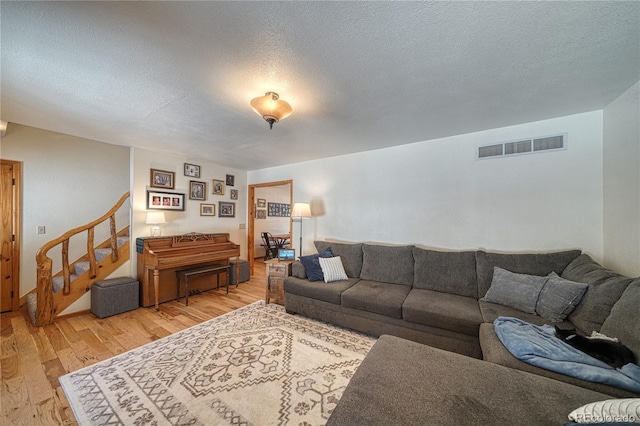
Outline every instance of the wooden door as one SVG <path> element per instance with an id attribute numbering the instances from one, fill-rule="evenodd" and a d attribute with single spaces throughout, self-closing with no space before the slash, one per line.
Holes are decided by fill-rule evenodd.
<path id="1" fill-rule="evenodd" d="M 0 234 L 0 311 L 2 312 L 19 309 L 19 215 L 20 199 L 19 193 L 20 183 L 20 163 L 2 159 L 1 164 L 0 201 L 0 221 L 1 225 Z"/>

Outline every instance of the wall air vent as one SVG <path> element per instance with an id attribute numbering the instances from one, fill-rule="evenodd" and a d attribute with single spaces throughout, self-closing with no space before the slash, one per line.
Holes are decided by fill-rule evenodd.
<path id="1" fill-rule="evenodd" d="M 541 137 L 530 138 L 482 146 L 478 146 L 476 150 L 476 158 L 478 159 L 502 157 L 506 157 L 515 155 L 535 153 L 543 151 L 556 150 L 562 150 L 567 148 L 567 133 L 563 134 Z"/>

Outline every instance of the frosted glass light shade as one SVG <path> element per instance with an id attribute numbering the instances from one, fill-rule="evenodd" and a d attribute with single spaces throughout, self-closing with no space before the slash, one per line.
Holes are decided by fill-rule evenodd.
<path id="1" fill-rule="evenodd" d="M 307 218 L 311 218 L 312 216 L 309 203 L 294 203 L 294 205 L 291 213 L 291 217 Z"/>
<path id="2" fill-rule="evenodd" d="M 279 94 L 272 92 L 268 92 L 263 96 L 251 99 L 250 104 L 253 110 L 270 124 L 270 128 L 272 128 L 273 124 L 291 115 L 292 111 L 292 107 L 286 102 L 279 99 Z"/>

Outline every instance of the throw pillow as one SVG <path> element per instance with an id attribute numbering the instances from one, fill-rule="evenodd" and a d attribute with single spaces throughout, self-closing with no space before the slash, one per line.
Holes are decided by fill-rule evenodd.
<path id="1" fill-rule="evenodd" d="M 569 414 L 569 419 L 582 424 L 609 422 L 637 422 L 640 418 L 640 398 L 627 398 L 625 399 L 611 399 L 590 403 L 576 409 Z"/>
<path id="2" fill-rule="evenodd" d="M 330 247 L 323 251 L 313 255 L 303 256 L 299 257 L 300 262 L 301 261 L 305 268 L 306 275 L 309 281 L 320 281 L 324 280 L 323 273 L 318 260 L 319 257 L 325 258 L 334 257 Z"/>
<path id="3" fill-rule="evenodd" d="M 490 287 L 485 296 L 481 300 L 492 303 L 508 306 L 524 312 L 536 315 L 536 306 L 540 292 L 548 279 L 547 277 L 513 273 L 498 267 L 494 267 L 493 279 Z"/>
<path id="4" fill-rule="evenodd" d="M 549 276 L 539 296 L 536 307 L 537 314 L 546 319 L 552 322 L 561 322 L 571 313 L 581 300 L 588 287 L 587 284 L 571 281 L 560 277 L 553 271 Z"/>
<path id="5" fill-rule="evenodd" d="M 328 283 L 333 281 L 344 280 L 348 279 L 341 260 L 341 256 L 335 256 L 337 257 L 325 258 L 320 257 L 318 260 L 324 276 L 324 281 Z"/>

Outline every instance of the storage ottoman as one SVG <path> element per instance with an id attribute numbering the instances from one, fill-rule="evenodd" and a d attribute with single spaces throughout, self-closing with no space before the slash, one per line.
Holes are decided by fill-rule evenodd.
<path id="1" fill-rule="evenodd" d="M 139 283 L 135 278 L 125 277 L 109 279 L 93 282 L 91 289 L 91 312 L 99 318 L 103 318 L 139 308 Z"/>
<path id="2" fill-rule="evenodd" d="M 238 259 L 239 265 L 239 282 L 244 282 L 249 281 L 250 277 L 250 266 L 248 261 L 242 259 Z M 230 284 L 239 284 L 236 280 L 236 262 L 233 258 L 230 262 L 231 269 L 230 278 Z"/>

